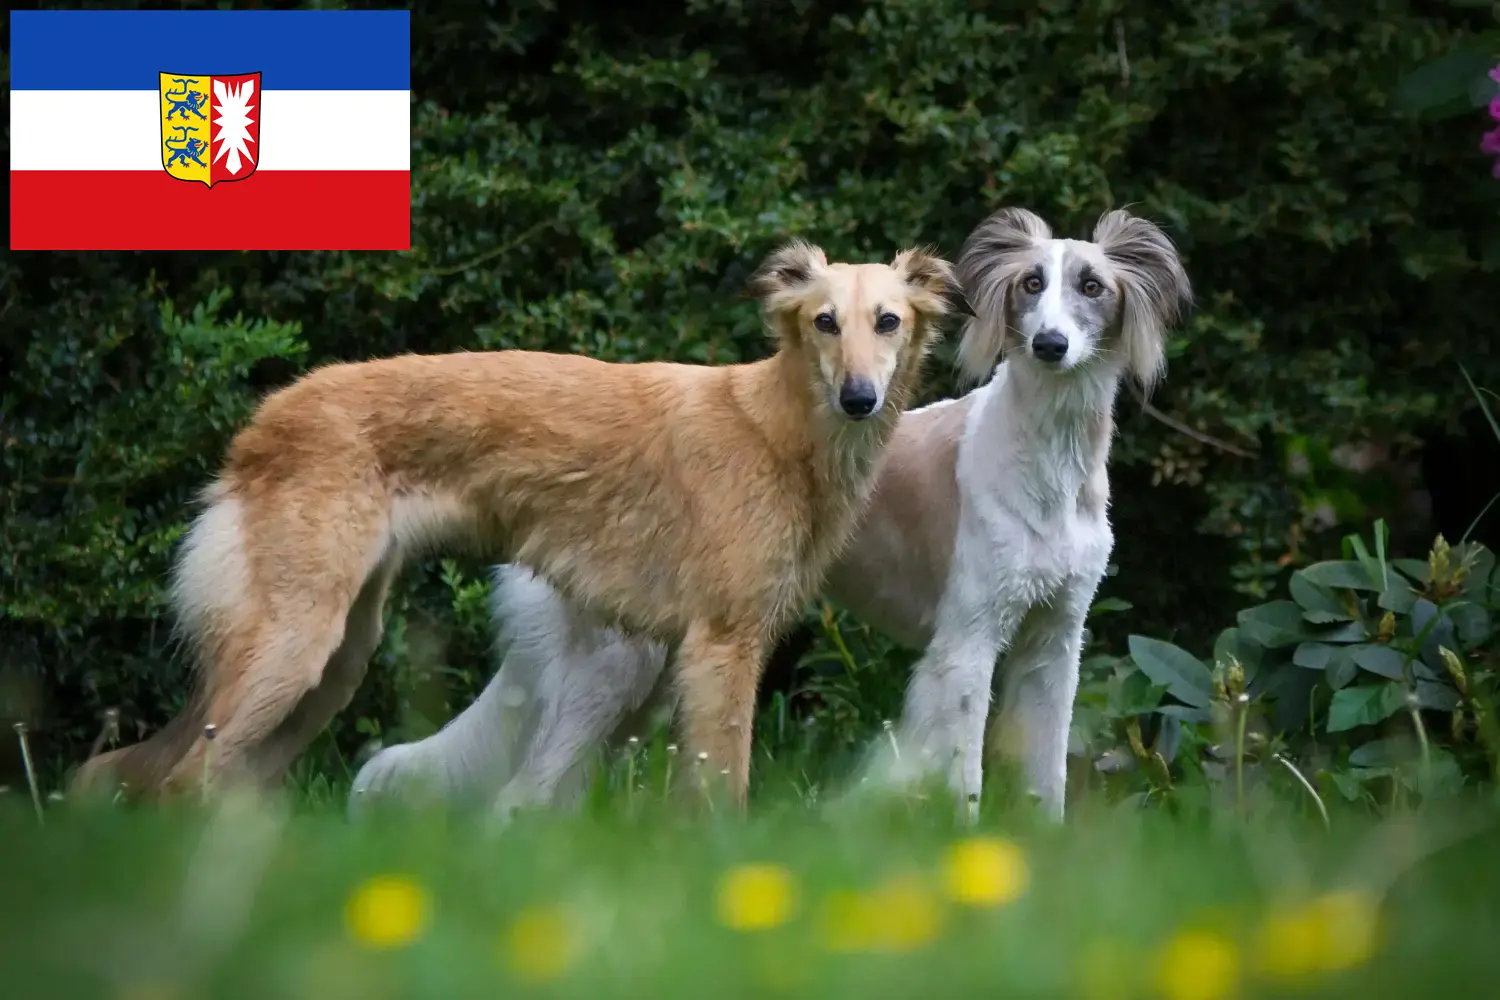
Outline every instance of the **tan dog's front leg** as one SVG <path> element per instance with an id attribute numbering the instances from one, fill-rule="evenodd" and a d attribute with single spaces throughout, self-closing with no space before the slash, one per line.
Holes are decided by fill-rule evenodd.
<path id="1" fill-rule="evenodd" d="M 744 805 L 748 787 L 753 719 L 758 682 L 763 663 L 764 644 L 759 636 L 700 621 L 689 628 L 677 652 L 677 677 L 680 688 L 686 741 L 693 762 L 706 752 L 703 779 L 707 785 L 720 780 L 722 772 L 728 771 L 728 787 L 734 802 Z"/>

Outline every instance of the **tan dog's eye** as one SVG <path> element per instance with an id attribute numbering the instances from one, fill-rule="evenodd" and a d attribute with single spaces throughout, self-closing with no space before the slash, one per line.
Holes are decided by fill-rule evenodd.
<path id="1" fill-rule="evenodd" d="M 884 313 L 878 317 L 876 325 L 876 332 L 883 334 L 888 334 L 895 331 L 900 325 L 900 317 L 892 313 Z"/>
<path id="2" fill-rule="evenodd" d="M 817 315 L 814 320 L 813 325 L 820 332 L 827 334 L 838 334 L 838 326 L 836 321 L 832 314 L 825 312 Z"/>
<path id="3" fill-rule="evenodd" d="M 1102 293 L 1103 287 L 1101 283 L 1091 278 L 1084 281 L 1081 286 L 1081 290 L 1084 295 L 1088 297 L 1096 297 Z"/>
<path id="4" fill-rule="evenodd" d="M 1039 276 L 1031 275 L 1024 280 L 1022 287 L 1029 294 L 1036 295 L 1043 289 L 1043 282 Z"/>

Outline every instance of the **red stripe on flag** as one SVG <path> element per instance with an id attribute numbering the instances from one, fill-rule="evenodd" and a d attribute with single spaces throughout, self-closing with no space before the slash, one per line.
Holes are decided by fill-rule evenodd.
<path id="1" fill-rule="evenodd" d="M 410 250 L 410 173 L 406 171 L 260 171 L 245 180 L 206 186 L 172 178 L 163 171 L 11 171 L 11 248 L 15 250 Z"/>

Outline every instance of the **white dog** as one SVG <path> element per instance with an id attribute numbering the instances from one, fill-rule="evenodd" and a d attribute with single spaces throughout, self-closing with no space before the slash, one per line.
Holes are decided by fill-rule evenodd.
<path id="1" fill-rule="evenodd" d="M 1119 210 L 1102 216 L 1090 242 L 1053 238 L 1046 223 L 1030 211 L 1003 208 L 979 225 L 966 242 L 957 270 L 975 315 L 965 331 L 959 361 L 970 378 L 982 378 L 1003 354 L 990 382 L 965 396 L 906 413 L 862 525 L 825 582 L 824 593 L 903 644 L 926 650 L 914 671 L 886 775 L 908 781 L 938 772 L 972 812 L 981 788 L 985 729 L 997 657 L 1004 656 L 996 743 L 1020 764 L 1030 789 L 1054 819 L 1063 816 L 1067 747 L 1086 616 L 1112 551 L 1107 468 L 1117 390 L 1127 376 L 1149 389 L 1164 366 L 1164 335 L 1191 299 L 1190 283 L 1169 240 L 1154 224 Z M 351 805 L 425 781 L 437 795 L 483 795 L 500 810 L 567 801 L 582 789 L 590 755 L 630 713 L 650 704 L 668 656 L 665 647 L 600 626 L 522 567 L 498 568 L 493 608 L 504 629 L 502 667 L 476 703 L 431 738 L 377 753 L 356 777 Z"/>

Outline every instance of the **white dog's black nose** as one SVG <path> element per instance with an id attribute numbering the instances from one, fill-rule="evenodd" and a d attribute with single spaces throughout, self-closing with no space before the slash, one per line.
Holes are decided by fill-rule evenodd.
<path id="1" fill-rule="evenodd" d="M 867 417 L 875 410 L 878 399 L 873 383 L 865 379 L 851 378 L 845 380 L 840 390 L 839 399 L 840 406 L 847 416 L 857 419 Z"/>
<path id="2" fill-rule="evenodd" d="M 1054 363 L 1060 361 L 1066 354 L 1068 347 L 1068 339 L 1062 334 L 1054 330 L 1044 330 L 1035 335 L 1031 342 L 1031 347 L 1034 357 L 1041 361 L 1048 363 Z"/>

